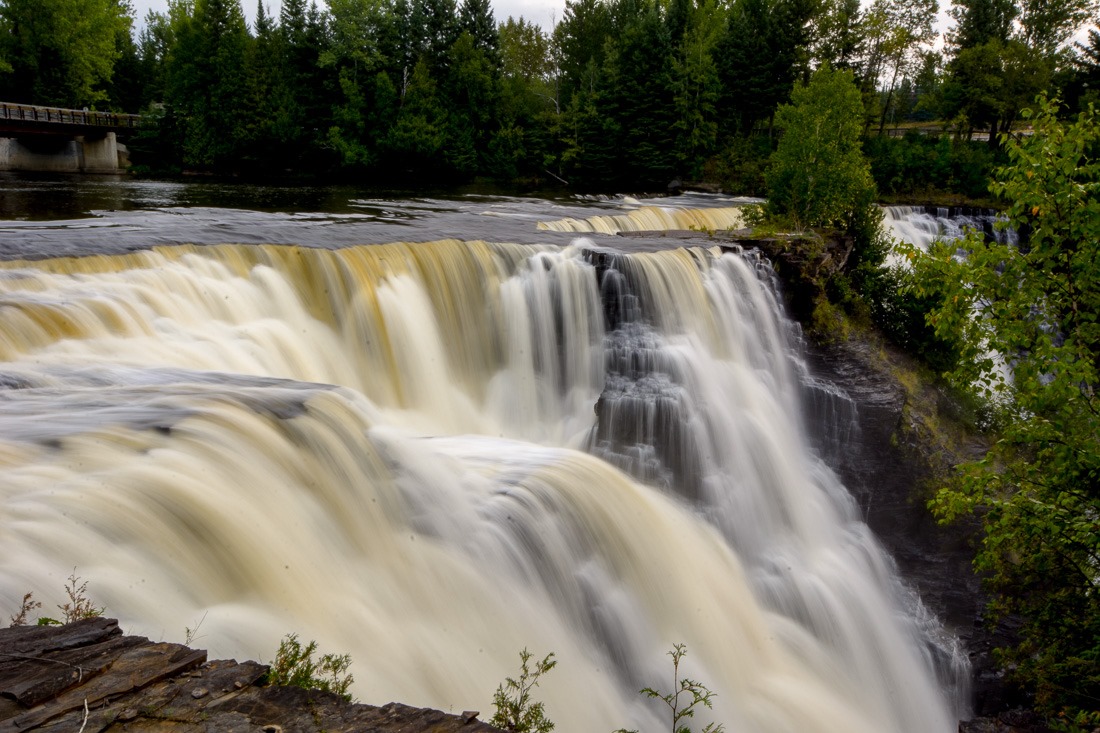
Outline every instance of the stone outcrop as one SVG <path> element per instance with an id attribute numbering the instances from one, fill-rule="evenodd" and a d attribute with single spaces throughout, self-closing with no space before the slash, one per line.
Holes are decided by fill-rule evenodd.
<path id="1" fill-rule="evenodd" d="M 61 626 L 23 626 L 0 629 L 0 733 L 134 731 L 306 733 L 316 731 L 363 731 L 384 733 L 498 733 L 498 729 L 478 720 L 474 712 L 454 715 L 392 703 L 380 707 L 349 703 L 336 694 L 290 687 L 272 687 L 263 685 L 268 667 L 257 662 L 207 661 L 207 652 L 172 643 L 155 643 L 142 637 L 123 635 L 114 619 L 92 618 Z"/>

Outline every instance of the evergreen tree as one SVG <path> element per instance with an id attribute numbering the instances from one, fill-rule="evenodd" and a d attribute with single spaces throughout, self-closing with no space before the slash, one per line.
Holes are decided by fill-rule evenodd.
<path id="1" fill-rule="evenodd" d="M 954 0 L 948 14 L 955 22 L 955 29 L 947 34 L 947 41 L 955 55 L 964 50 L 993 42 L 1005 43 L 1012 32 L 1012 25 L 1019 12 L 1013 0 Z"/>
<path id="2" fill-rule="evenodd" d="M 522 176 L 541 176 L 554 157 L 551 143 L 560 111 L 550 40 L 540 27 L 521 18 L 517 21 L 510 17 L 499 28 L 502 61 L 499 112 L 499 126 L 489 143 L 488 167 L 492 174 L 505 179 L 513 179 Z"/>
<path id="3" fill-rule="evenodd" d="M 411 18 L 412 29 L 419 34 L 418 57 L 425 61 L 433 77 L 442 77 L 448 64 L 447 55 L 460 33 L 457 17 L 455 0 L 413 0 Z"/>
<path id="4" fill-rule="evenodd" d="M 611 164 L 602 173 L 601 178 L 648 184 L 666 185 L 674 174 L 673 127 L 674 119 L 673 96 L 669 68 L 672 51 L 669 35 L 656 3 L 649 0 L 618 0 L 611 8 L 611 17 L 620 21 L 623 25 L 608 39 L 598 98 L 598 110 L 607 118 L 603 126 L 604 135 L 589 142 L 589 153 Z"/>
<path id="5" fill-rule="evenodd" d="M 737 0 L 730 12 L 727 32 L 718 47 L 716 55 L 722 74 L 723 90 L 721 112 L 732 132 L 751 133 L 759 123 L 770 120 L 777 106 L 788 98 L 795 80 L 804 76 L 808 71 L 810 32 L 813 4 L 810 0 Z"/>
<path id="6" fill-rule="evenodd" d="M 474 48 L 485 54 L 495 68 L 499 68 L 501 63 L 500 52 L 500 41 L 497 28 L 489 0 L 462 0 L 458 10 L 458 29 L 469 33 L 473 41 Z"/>
<path id="7" fill-rule="evenodd" d="M 1020 8 L 1019 19 L 1021 40 L 1027 47 L 1045 56 L 1052 56 L 1058 52 L 1077 31 L 1088 24 L 1096 22 L 1100 4 L 1095 0 L 1020 0 Z"/>
<path id="8" fill-rule="evenodd" d="M 812 47 L 812 57 L 817 66 L 828 64 L 835 69 L 849 69 L 856 73 L 857 82 L 861 81 L 863 68 L 861 62 L 865 44 L 865 34 L 859 0 L 825 0 L 821 9 L 813 18 Z"/>
<path id="9" fill-rule="evenodd" d="M 674 112 L 673 117 L 675 164 L 677 174 L 695 179 L 700 177 L 704 163 L 716 152 L 718 127 L 718 107 L 721 91 L 721 84 L 714 53 L 725 28 L 725 15 L 713 0 L 706 0 L 689 16 L 687 26 L 681 36 L 669 70 Z"/>
<path id="10" fill-rule="evenodd" d="M 332 121 L 327 131 L 327 144 L 336 150 L 343 166 L 368 167 L 376 162 L 379 143 L 394 120 L 396 91 L 391 80 L 385 73 L 387 62 L 383 49 L 392 30 L 393 22 L 381 0 L 329 0 L 332 35 L 330 50 L 322 56 L 322 64 L 335 70 L 339 91 L 332 105 Z"/>
<path id="11" fill-rule="evenodd" d="M 444 149 L 444 157 L 450 168 L 462 177 L 471 177 L 484 167 L 490 136 L 496 126 L 496 112 L 498 81 L 498 68 L 486 52 L 478 47 L 476 40 L 468 31 L 463 31 L 448 54 L 449 63 L 442 88 L 447 110 Z"/>
<path id="12" fill-rule="evenodd" d="M 423 174 L 429 171 L 438 171 L 445 143 L 443 132 L 446 128 L 446 110 L 438 95 L 436 82 L 432 77 L 426 61 L 421 59 L 413 68 L 394 124 L 383 143 L 383 159 L 388 170 L 405 174 Z"/>
<path id="13" fill-rule="evenodd" d="M 182 156 L 184 165 L 217 168 L 236 166 L 247 142 L 248 120 L 256 113 L 244 104 L 249 98 L 246 71 L 246 58 L 250 38 L 238 0 L 194 0 L 193 8 L 181 2 L 174 17 L 174 42 L 168 58 L 169 70 L 165 101 L 179 118 L 183 129 Z"/>
<path id="14" fill-rule="evenodd" d="M 590 95 L 594 94 L 596 81 L 604 60 L 605 43 L 612 32 L 610 13 L 606 4 L 600 0 L 566 0 L 562 21 L 554 28 L 553 41 L 560 58 L 562 104 L 568 104 L 574 94 L 583 89 Z"/>

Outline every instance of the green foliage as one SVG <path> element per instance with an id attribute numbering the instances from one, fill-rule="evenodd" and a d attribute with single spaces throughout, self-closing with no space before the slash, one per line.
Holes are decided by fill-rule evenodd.
<path id="1" fill-rule="evenodd" d="M 792 104 L 780 106 L 776 116 L 776 124 L 785 131 L 766 174 L 768 189 L 768 215 L 773 218 L 785 218 L 797 226 L 850 228 L 866 207 L 873 204 L 876 194 L 868 163 L 862 153 L 860 142 L 863 112 L 862 102 L 851 72 L 833 70 L 826 66 L 815 72 L 808 85 L 797 85 L 791 95 Z"/>
<path id="2" fill-rule="evenodd" d="M 819 5 L 806 0 L 742 0 L 732 4 L 729 14 L 728 30 L 720 40 L 716 51 L 722 84 L 722 108 L 725 114 L 727 134 L 751 135 L 758 126 L 771 119 L 778 105 L 787 99 L 795 81 L 806 73 L 809 40 L 809 21 Z"/>
<path id="3" fill-rule="evenodd" d="M 348 690 L 355 679 L 347 671 L 352 663 L 349 655 L 324 654 L 315 660 L 313 656 L 317 650 L 317 644 L 312 640 L 303 647 L 296 634 L 288 634 L 281 642 L 275 658 L 267 675 L 267 683 L 271 685 L 294 686 L 309 690 L 315 689 L 337 694 L 350 702 L 352 698 Z"/>
<path id="4" fill-rule="evenodd" d="M 1010 165 L 1000 170 L 991 190 L 1009 202 L 1009 224 L 1030 235 L 1019 248 L 971 238 L 966 239 L 967 258 L 960 260 L 941 248 L 921 267 L 922 284 L 942 294 L 942 304 L 929 317 L 938 335 L 958 342 L 961 358 L 950 376 L 956 384 L 971 389 L 998 410 L 1002 428 L 998 441 L 983 459 L 960 466 L 957 475 L 935 498 L 931 507 L 943 521 L 970 514 L 981 516 L 984 532 L 975 563 L 992 595 L 991 611 L 999 619 L 1011 614 L 1023 620 L 1018 643 L 1000 651 L 1000 658 L 1013 675 L 1035 692 L 1037 706 L 1054 716 L 1095 716 L 1100 698 L 1100 536 L 1097 527 L 1100 504 L 1100 321 L 1100 123 L 1091 107 L 1071 124 L 1059 121 L 1054 104 L 1040 98 L 1036 112 L 1026 114 L 1035 133 L 1020 140 L 1006 139 Z M 1006 362 L 1010 375 L 1003 376 L 1000 361 Z"/>
<path id="5" fill-rule="evenodd" d="M 108 101 L 108 88 L 120 53 L 119 36 L 129 36 L 132 22 L 128 5 L 115 0 L 4 0 L 0 6 L 0 68 L 8 67 L 9 74 L 0 74 L 0 92 L 6 101 L 73 107 L 93 106 Z"/>
<path id="6" fill-rule="evenodd" d="M 946 295 L 942 286 L 923 276 L 921 271 L 927 261 L 907 247 L 902 247 L 902 252 L 911 252 L 909 267 L 895 265 L 881 270 L 878 276 L 865 280 L 864 296 L 872 321 L 894 343 L 922 360 L 938 375 L 956 369 L 960 356 L 960 344 L 957 338 L 949 334 L 937 333 L 935 328 L 928 323 L 928 314 L 942 305 Z"/>
<path id="7" fill-rule="evenodd" d="M 957 193 L 972 199 L 988 197 L 988 186 L 995 167 L 1007 161 L 1002 151 L 992 149 L 984 143 L 953 139 L 945 135 L 928 135 L 910 133 L 901 138 L 884 136 L 871 137 L 864 141 L 864 150 L 870 163 L 873 177 L 879 191 L 884 195 L 913 197 L 941 192 Z"/>
<path id="8" fill-rule="evenodd" d="M 668 707 L 670 714 L 671 733 L 692 733 L 688 720 L 693 719 L 700 705 L 710 709 L 715 694 L 701 683 L 685 677 L 681 677 L 679 671 L 680 662 L 686 654 L 686 645 L 678 643 L 667 653 L 673 659 L 673 684 L 672 691 L 666 693 L 647 687 L 640 692 L 648 698 L 660 700 Z M 701 733 L 722 733 L 724 725 L 710 722 L 701 729 Z M 619 729 L 616 733 L 636 733 Z"/>
<path id="9" fill-rule="evenodd" d="M 510 677 L 495 690 L 493 703 L 496 711 L 490 722 L 495 727 L 516 733 L 548 733 L 554 729 L 554 723 L 546 718 L 544 704 L 532 700 L 533 689 L 538 686 L 540 677 L 554 668 L 557 663 L 552 652 L 539 661 L 535 661 L 533 669 L 530 664 L 532 654 L 525 649 L 520 653 L 521 668 L 518 680 Z"/>

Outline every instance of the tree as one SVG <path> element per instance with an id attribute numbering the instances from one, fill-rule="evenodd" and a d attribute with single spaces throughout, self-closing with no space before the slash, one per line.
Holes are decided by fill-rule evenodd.
<path id="1" fill-rule="evenodd" d="M 862 152 L 860 141 L 863 115 L 862 101 L 851 72 L 824 66 L 817 70 L 806 85 L 797 85 L 791 94 L 791 104 L 781 106 L 776 113 L 776 124 L 783 132 L 766 175 L 768 190 L 767 214 L 775 218 L 785 218 L 801 226 L 850 228 L 874 202 L 876 192 L 869 165 Z"/>
<path id="2" fill-rule="evenodd" d="M 341 166 L 368 167 L 375 163 L 379 142 L 392 124 L 396 109 L 396 89 L 384 70 L 390 60 L 385 56 L 386 35 L 392 28 L 393 20 L 382 0 L 329 0 L 331 37 L 330 45 L 320 56 L 320 65 L 335 70 L 339 92 L 331 101 L 331 123 L 327 131 L 327 143 L 337 152 Z"/>
<path id="3" fill-rule="evenodd" d="M 914 64 L 920 60 L 919 49 L 934 39 L 933 22 L 938 11 L 938 2 L 922 0 L 875 0 L 869 10 L 865 21 L 868 45 L 870 49 L 864 85 L 877 85 L 886 81 L 887 96 L 880 115 L 879 134 L 882 134 L 898 82 L 910 72 Z"/>
<path id="4" fill-rule="evenodd" d="M 1019 12 L 1013 0 L 954 0 L 948 13 L 955 23 L 955 29 L 948 33 L 946 39 L 954 54 L 966 49 L 984 45 L 994 41 L 1003 43 L 1008 40 L 1012 31 L 1013 22 Z"/>
<path id="5" fill-rule="evenodd" d="M 598 0 L 566 0 L 562 21 L 558 23 L 553 32 L 553 40 L 560 56 L 563 104 L 568 103 L 576 92 L 584 90 L 592 94 L 598 73 L 593 73 L 603 65 L 606 38 L 611 34 L 611 20 L 607 4 Z"/>
<path id="6" fill-rule="evenodd" d="M 604 142 L 608 149 L 605 155 L 612 160 L 604 175 L 612 179 L 625 179 L 634 182 L 666 184 L 674 173 L 672 138 L 674 113 L 669 64 L 672 51 L 668 30 L 662 21 L 658 4 L 650 0 L 618 0 L 612 7 L 612 16 L 621 19 L 622 25 L 607 42 L 600 84 L 599 109 L 609 120 Z"/>
<path id="7" fill-rule="evenodd" d="M 130 34 L 133 13 L 125 0 L 0 0 L 0 67 L 9 66 L 9 72 L 0 76 L 0 93 L 9 101 L 78 108 L 106 102 L 115 64 L 125 46 L 119 42 L 120 36 Z"/>
<path id="8" fill-rule="evenodd" d="M 1091 22 L 1096 22 L 1099 5 L 1096 0 L 1020 0 L 1020 14 L 1021 38 L 1028 47 L 1046 56 L 1052 56 L 1081 28 Z"/>
<path id="9" fill-rule="evenodd" d="M 489 0 L 462 0 L 458 9 L 458 22 L 459 30 L 469 33 L 473 41 L 474 48 L 483 53 L 488 58 L 495 68 L 499 68 L 501 63 L 500 48 L 500 40 Z"/>
<path id="10" fill-rule="evenodd" d="M 490 142 L 489 161 L 490 172 L 501 178 L 512 179 L 522 175 L 541 175 L 552 156 L 551 138 L 560 114 L 560 100 L 549 38 L 539 26 L 523 19 L 516 20 L 510 17 L 499 27 L 502 61 L 501 93 L 499 109 L 500 127 Z"/>
<path id="11" fill-rule="evenodd" d="M 674 111 L 674 145 L 678 173 L 696 178 L 701 174 L 703 163 L 715 152 L 718 129 L 718 107 L 721 91 L 719 72 L 713 56 L 725 24 L 722 11 L 713 0 L 704 0 L 688 17 L 673 57 L 670 72 Z"/>
<path id="12" fill-rule="evenodd" d="M 1055 104 L 1040 98 L 1036 112 L 1027 114 L 1035 134 L 1019 139 L 1005 138 L 1010 164 L 1000 170 L 991 190 L 1009 203 L 1008 224 L 1029 236 L 1020 247 L 986 241 L 974 233 L 963 244 L 968 256 L 961 262 L 943 248 L 917 261 L 924 283 L 945 293 L 929 317 L 937 332 L 960 343 L 962 360 L 948 378 L 983 399 L 999 428 L 998 439 L 983 459 L 962 465 L 931 506 L 944 521 L 975 513 L 981 519 L 982 537 L 975 564 L 992 595 L 991 612 L 998 619 L 1010 614 L 1022 620 L 1018 642 L 999 651 L 1001 661 L 1014 676 L 1035 691 L 1037 705 L 1050 714 L 1064 714 L 1091 729 L 1100 722 L 1100 532 L 1096 526 L 1100 510 L 1100 366 L 1100 122 L 1092 106 L 1072 123 L 1060 122 Z"/>
<path id="13" fill-rule="evenodd" d="M 252 113 L 242 103 L 249 99 L 246 74 L 246 58 L 250 39 L 239 0 L 194 0 L 193 6 L 186 0 L 181 0 L 168 6 L 173 25 L 173 44 L 168 53 L 168 76 L 165 101 L 180 120 L 183 131 L 183 164 L 205 167 L 219 167 L 236 164 L 246 142 L 249 129 L 247 121 Z"/>
<path id="14" fill-rule="evenodd" d="M 747 136 L 761 122 L 770 120 L 777 106 L 786 100 L 796 79 L 804 78 L 808 72 L 811 35 L 810 23 L 817 5 L 811 0 L 737 0 L 730 10 L 727 30 L 714 55 L 720 67 L 724 92 L 721 107 L 724 116 L 734 123 L 737 132 Z"/>
<path id="15" fill-rule="evenodd" d="M 863 52 L 865 37 L 859 0 L 825 0 L 820 11 L 814 16 L 813 25 L 812 55 L 817 66 L 828 64 L 835 69 L 851 69 L 859 76 L 859 59 Z"/>

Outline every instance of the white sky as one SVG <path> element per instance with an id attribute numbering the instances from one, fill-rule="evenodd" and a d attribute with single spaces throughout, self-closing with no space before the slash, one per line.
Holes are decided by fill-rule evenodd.
<path id="1" fill-rule="evenodd" d="M 564 0 L 490 0 L 497 22 L 507 19 L 510 15 L 514 17 L 522 16 L 526 19 L 537 23 L 548 31 L 552 26 L 552 19 L 560 21 L 564 7 Z M 142 27 L 148 11 L 166 12 L 168 0 L 132 0 L 138 27 Z M 256 16 L 257 0 L 241 0 L 242 7 L 250 25 Z M 281 0 L 264 0 L 265 8 L 277 17 L 281 7 Z M 324 0 L 318 0 L 318 4 L 324 5 Z"/>

